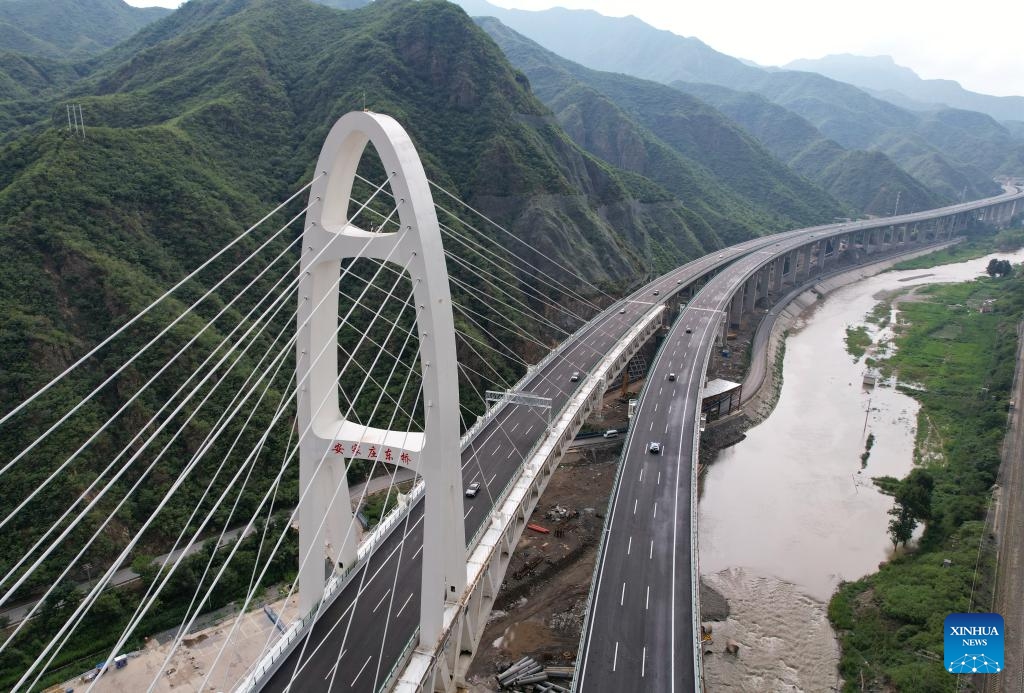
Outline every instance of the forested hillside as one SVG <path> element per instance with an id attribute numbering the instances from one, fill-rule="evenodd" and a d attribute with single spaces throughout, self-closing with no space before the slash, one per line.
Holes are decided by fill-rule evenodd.
<path id="1" fill-rule="evenodd" d="M 848 149 L 882 151 L 923 185 L 947 201 L 996 194 L 1000 189 L 991 179 L 998 174 L 1013 174 L 1020 160 L 1022 145 L 1002 126 L 968 138 L 974 148 L 954 148 L 946 146 L 965 132 L 958 124 L 923 116 L 872 96 L 858 88 L 817 74 L 787 70 L 763 70 L 722 54 L 694 38 L 686 38 L 649 26 L 634 17 L 619 18 L 605 17 L 594 12 L 558 8 L 536 12 L 503 9 L 481 0 L 459 0 L 474 16 L 493 16 L 554 53 L 594 69 L 623 73 L 685 88 L 684 83 L 708 83 L 760 95 L 809 121 L 825 137 Z M 765 146 L 774 150 L 774 143 L 765 140 Z"/>
<path id="2" fill-rule="evenodd" d="M 898 166 L 887 155 L 876 151 L 850 150 L 825 137 L 807 120 L 757 94 L 738 91 L 715 85 L 690 83 L 676 83 L 677 88 L 691 94 L 716 107 L 764 144 L 777 157 L 840 200 L 861 211 L 877 215 L 886 215 L 895 212 L 896 196 L 900 194 L 900 208 L 906 212 L 939 206 L 943 197 L 930 190 Z M 955 179 L 967 187 L 971 183 L 963 177 Z M 971 188 L 973 195 L 979 192 Z"/>
<path id="3" fill-rule="evenodd" d="M 819 59 L 799 59 L 785 65 L 786 69 L 817 72 L 831 78 L 869 90 L 874 95 L 897 104 L 912 102 L 921 110 L 932 110 L 946 107 L 969 110 L 984 113 L 999 121 L 1024 121 L 1024 96 L 995 96 L 973 92 L 963 88 L 958 82 L 946 79 L 922 79 L 911 69 L 896 64 L 891 56 L 885 55 L 868 57 L 845 54 L 825 56 Z"/>
<path id="4" fill-rule="evenodd" d="M 0 49 L 30 55 L 54 58 L 80 57 L 99 53 L 128 38 L 145 25 L 169 14 L 170 10 L 158 7 L 142 8 L 130 6 L 122 0 L 0 0 Z"/>
<path id="5" fill-rule="evenodd" d="M 329 126 L 343 113 L 363 106 L 395 116 L 413 135 L 430 178 L 502 224 L 529 245 L 509 250 L 550 271 L 570 265 L 591 281 L 613 288 L 720 247 L 724 241 L 830 219 L 835 207 L 819 192 L 815 207 L 746 202 L 708 171 L 690 196 L 591 156 L 573 143 L 490 39 L 456 6 L 440 1 L 380 0 L 362 9 L 339 11 L 301 0 L 194 0 L 98 58 L 73 65 L 20 60 L 39 69 L 8 69 L 11 87 L 0 113 L 13 127 L 0 151 L 0 329 L 0 410 L 10 409 L 307 180 Z M 128 440 L 116 429 L 84 451 L 72 469 L 38 496 L 0 540 L 0 567 L 9 565 L 42 530 L 60 502 L 81 492 Z M 3 513 L 37 486 L 55 459 L 63 459 L 133 391 L 130 384 L 91 402 L 61 440 L 41 446 L 8 475 Z M 115 510 L 107 500 L 96 507 L 97 518 L 113 513 L 116 520 L 86 558 L 100 566 L 152 511 L 152 500 L 176 478 L 173 465 L 148 480 L 139 498 Z M 141 347 L 128 339 L 97 354 L 78 375 L 47 394 L 41 403 L 59 412 Z M 12 459 L 47 423 L 45 415 L 32 414 L 0 442 L 4 459 Z M 188 520 L 182 507 L 171 507 L 142 546 L 155 552 Z M 169 394 L 157 388 L 131 404 L 129 418 L 141 422 L 153 414 Z M 148 355 L 127 369 L 123 383 L 140 383 L 167 353 Z M 57 555 L 22 588 L 29 591 L 52 580 L 68 556 Z M 531 347 L 512 329 L 479 336 L 529 354 Z M 139 324 L 154 331 L 185 305 L 173 300 Z M 87 128 L 78 136 L 67 129 L 66 104 L 80 103 Z M 202 440 L 179 439 L 170 449 L 175 460 L 189 459 Z M 220 259 L 212 270 L 225 271 L 252 247 L 248 240 Z M 455 266 L 452 270 L 485 302 L 490 290 Z M 276 502 L 284 508 L 295 501 L 294 478 L 288 478 Z M 514 379 L 519 365 L 494 358 L 495 371 Z M 214 326 L 200 342 L 210 350 L 224 335 Z M 186 296 L 201 295 L 211 279 L 190 282 Z M 134 471 L 118 482 L 126 487 L 141 479 Z M 558 336 L 535 324 L 529 328 L 551 340 Z M 261 490 L 257 482 L 242 501 Z"/>
<path id="6" fill-rule="evenodd" d="M 478 20 L 516 67 L 526 74 L 535 93 L 554 112 L 560 124 L 582 148 L 621 168 L 632 170 L 658 182 L 690 205 L 741 210 L 747 207 L 755 209 L 768 226 L 774 226 L 788 219 L 804 222 L 848 213 L 824 192 L 791 171 L 717 111 L 702 102 L 668 86 L 623 75 L 591 70 L 551 53 L 490 17 Z M 716 224 L 730 228 L 735 224 L 727 218 Z M 727 234 L 730 239 L 741 238 L 741 230 Z"/>

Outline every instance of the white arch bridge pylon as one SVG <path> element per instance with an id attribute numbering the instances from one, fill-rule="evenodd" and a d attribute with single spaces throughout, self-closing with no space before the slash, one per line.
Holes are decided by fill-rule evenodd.
<path id="1" fill-rule="evenodd" d="M 461 481 L 458 382 L 453 310 L 439 226 L 424 170 L 409 136 L 393 118 L 370 112 L 352 112 L 339 119 L 326 138 L 318 162 L 303 234 L 298 300 L 297 379 L 304 384 L 297 393 L 298 427 L 303 433 L 300 443 L 299 590 L 301 613 L 310 615 L 322 601 L 329 571 L 350 568 L 357 562 L 358 539 L 346 479 L 346 463 L 354 457 L 407 467 L 419 473 L 425 485 L 424 536 L 419 638 L 422 647 L 432 646 L 441 632 L 445 606 L 459 601 L 466 587 L 466 549 Z M 404 265 L 412 284 L 422 383 L 423 432 L 387 430 L 348 421 L 341 412 L 338 381 L 338 311 L 342 261 L 364 257 Z M 349 202 L 360 160 L 369 143 L 376 149 L 395 199 L 400 229 L 394 232 L 359 228 L 349 217 Z"/>
<path id="2" fill-rule="evenodd" d="M 453 310 L 438 222 L 424 172 L 408 135 L 391 117 L 358 111 L 340 118 L 328 135 L 317 166 L 303 238 L 297 336 L 298 428 L 300 432 L 299 579 L 300 616 L 237 690 L 252 691 L 268 683 L 335 598 L 388 533 L 389 519 L 375 529 L 373 538 L 359 546 L 345 473 L 348 461 L 357 458 L 409 467 L 422 477 L 408 505 L 388 518 L 407 517 L 421 490 L 424 502 L 422 564 L 418 630 L 394 661 L 381 690 L 455 690 L 467 670 L 516 545 L 557 466 L 586 419 L 601 403 L 610 375 L 621 371 L 638 350 L 658 332 L 665 309 L 657 305 L 629 326 L 561 402 L 523 393 L 565 359 L 575 340 L 570 338 L 529 369 L 521 382 L 504 392 L 488 392 L 487 411 L 461 440 Z M 423 431 L 377 429 L 345 418 L 340 405 L 338 382 L 338 325 L 339 285 L 349 275 L 340 268 L 347 259 L 373 258 L 403 265 L 412 283 L 422 385 Z M 503 490 L 494 496 L 488 515 L 467 548 L 463 509 L 462 466 L 464 449 L 493 425 L 506 407 L 525 407 L 547 412 L 543 433 L 520 452 L 524 455 Z M 369 144 L 376 148 L 395 199 L 401 229 L 391 234 L 353 224 L 348 204 L 362 154 Z"/>

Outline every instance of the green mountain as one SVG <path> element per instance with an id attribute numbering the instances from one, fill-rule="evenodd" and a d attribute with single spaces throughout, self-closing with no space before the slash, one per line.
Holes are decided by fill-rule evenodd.
<path id="1" fill-rule="evenodd" d="M 595 69 L 618 72 L 675 85 L 685 82 L 703 82 L 757 93 L 805 118 L 826 137 L 849 149 L 880 149 L 911 174 L 910 165 L 931 176 L 952 171 L 953 177 L 920 179 L 922 183 L 950 201 L 953 189 L 959 194 L 958 182 L 967 179 L 970 187 L 985 194 L 997 193 L 1000 187 L 991 180 L 994 175 L 1008 173 L 1018 155 L 1014 150 L 997 169 L 989 169 L 971 152 L 966 160 L 959 160 L 954 153 L 942 150 L 931 136 L 920 141 L 930 147 L 932 159 L 943 159 L 942 166 L 921 166 L 918 157 L 902 160 L 897 155 L 902 149 L 894 145 L 893 137 L 923 136 L 925 128 L 919 115 L 874 97 L 853 86 L 814 73 L 761 69 L 717 52 L 696 39 L 682 37 L 649 26 L 634 17 L 610 18 L 588 11 L 556 9 L 533 12 L 503 9 L 481 0 L 459 0 L 472 14 L 492 16 L 556 54 Z M 1005 145 L 1003 140 L 991 143 L 994 149 Z"/>
<path id="2" fill-rule="evenodd" d="M 786 65 L 785 69 L 813 72 L 866 89 L 878 97 L 902 106 L 909 102 L 915 102 L 926 107 L 946 107 L 983 113 L 998 121 L 1024 121 L 1024 96 L 994 96 L 965 90 L 957 81 L 941 79 L 923 79 L 909 68 L 896 64 L 891 56 L 859 56 L 847 54 L 827 55 L 819 59 L 800 59 Z"/>
<path id="3" fill-rule="evenodd" d="M 155 7 L 147 8 L 132 7 L 121 0 L 0 0 L 0 49 L 24 54 L 54 58 L 77 57 L 97 54 L 127 38 L 144 26 L 172 12 L 168 9 Z"/>
<path id="4" fill-rule="evenodd" d="M 585 149 L 620 168 L 628 169 L 658 182 L 690 206 L 697 207 L 705 217 L 722 209 L 733 209 L 770 227 L 814 224 L 844 212 L 840 205 L 779 162 L 721 114 L 700 101 L 663 84 L 589 69 L 554 55 L 490 17 L 478 20 L 514 65 L 526 74 L 535 93 L 555 114 L 561 126 Z M 713 222 L 731 242 L 750 232 L 726 216 Z"/>
<path id="5" fill-rule="evenodd" d="M 620 286 L 645 273 L 663 270 L 720 246 L 726 234 L 745 238 L 816 210 L 744 205 L 711 174 L 702 172 L 698 191 L 713 200 L 684 200 L 655 181 L 592 156 L 574 143 L 490 38 L 456 6 L 440 1 L 381 0 L 361 9 L 342 11 L 300 0 L 193 0 L 100 56 L 46 74 L 47 62 L 24 61 L 46 77 L 34 87 L 27 66 L 0 108 L 0 118 L 20 125 L 0 148 L 0 374 L 0 410 L 6 412 L 310 178 L 324 136 L 340 114 L 363 107 L 393 115 L 410 131 L 432 180 L 502 224 L 533 250 L 508 242 L 508 252 L 561 275 L 554 262 L 575 267 L 591 281 Z M 68 496 L 75 497 L 127 441 L 125 432 L 112 430 L 0 537 L 0 570 L 10 565 Z M 147 355 L 126 371 L 124 391 L 91 403 L 61 439 L 37 448 L 28 464 L 8 473 L 0 513 L 38 486 L 42 472 L 76 446 L 167 354 Z M 58 412 L 139 349 L 141 337 L 108 348 L 41 403 Z M 138 500 L 116 511 L 117 527 L 89 557 L 98 566 L 151 513 L 151 499 L 175 479 L 175 467 L 162 467 Z M 454 292 L 463 300 L 501 307 L 494 287 L 453 263 L 450 271 L 470 288 Z M 460 319 L 462 330 L 527 354 L 536 349 L 511 327 L 478 328 Z M 11 459 L 46 422 L 39 413 L 0 438 L 0 458 Z M 144 545 L 154 551 L 183 523 L 188 513 L 176 505 Z M 131 405 L 130 418 L 144 421 L 172 394 L 157 388 Z M 139 323 L 152 334 L 185 304 L 173 301 Z M 81 103 L 87 130 L 77 137 L 66 126 L 66 103 Z M 246 241 L 210 269 L 220 277 L 253 246 Z M 30 590 L 53 580 L 67 554 L 62 554 L 25 587 Z M 193 437 L 173 443 L 173 460 L 186 460 L 202 441 Z M 522 370 L 511 360 L 491 357 L 490 367 L 512 381 Z M 214 279 L 199 277 L 187 286 L 186 297 L 200 296 Z M 224 333 L 215 325 L 199 344 L 211 350 Z M 555 337 L 547 327 L 519 316 L 530 332 Z M 278 497 L 282 506 L 294 501 L 294 478 Z M 261 490 L 258 482 L 244 497 L 247 503 Z M 104 501 L 96 516 L 113 509 Z"/>
<path id="6" fill-rule="evenodd" d="M 896 195 L 900 194 L 900 206 L 905 212 L 937 207 L 943 199 L 898 166 L 885 154 L 875 151 L 850 150 L 827 138 L 807 120 L 757 94 L 738 91 L 715 85 L 688 83 L 675 83 L 677 88 L 693 95 L 714 106 L 755 137 L 778 158 L 841 201 L 862 212 L 875 215 L 891 214 L 895 210 Z M 971 188 L 972 195 L 981 196 L 981 192 Z"/>

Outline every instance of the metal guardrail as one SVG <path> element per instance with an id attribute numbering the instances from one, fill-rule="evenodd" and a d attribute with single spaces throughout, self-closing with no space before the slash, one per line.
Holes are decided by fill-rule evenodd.
<path id="1" fill-rule="evenodd" d="M 591 586 L 585 605 L 585 617 L 582 625 L 580 646 L 577 651 L 583 652 L 592 615 L 592 605 L 597 589 L 597 581 L 608 542 L 609 531 L 605 529 L 602 533 L 597 552 L 590 582 Z M 623 445 L 605 512 L 605 523 L 610 522 L 617 493 L 625 465 L 625 458 L 636 430 L 635 426 L 630 425 Z M 649 378 L 644 384 L 636 398 L 640 402 L 646 394 L 648 389 L 653 386 Z M 663 342 L 651 363 L 657 363 L 666 344 Z M 580 678 L 574 677 L 572 687 L 573 693 L 577 692 L 577 683 Z"/>
<path id="2" fill-rule="evenodd" d="M 425 483 L 421 480 L 411 489 L 407 502 L 388 513 L 357 549 L 357 560 L 338 574 L 331 577 L 325 587 L 324 595 L 311 612 L 297 619 L 268 653 L 256 666 L 253 671 L 235 690 L 240 693 L 259 690 L 271 677 L 294 646 L 306 633 L 315 621 L 320 609 L 332 602 L 379 546 L 408 514 L 425 493 Z M 616 302 L 605 309 L 552 350 L 536 364 L 527 367 L 527 372 L 510 390 L 516 391 L 524 388 L 556 358 L 568 348 L 576 346 L 581 333 L 592 328 L 619 306 Z M 480 416 L 460 439 L 460 451 L 464 451 L 484 427 L 501 412 L 510 401 L 506 398 Z M 524 461 L 496 497 L 494 505 L 498 507 L 508 495 L 519 475 L 526 460 L 530 459 L 546 438 L 539 438 L 524 456 Z M 483 522 L 467 546 L 467 551 L 472 551 L 489 525 Z M 407 645 L 400 660 L 408 656 L 417 641 L 415 635 Z M 573 398 L 568 398 L 555 416 L 560 416 Z"/>
<path id="3" fill-rule="evenodd" d="M 396 680 L 407 660 L 414 650 L 419 637 L 419 625 L 414 630 L 412 635 L 409 639 L 396 659 L 394 664 L 385 677 L 378 691 L 385 691 L 390 690 L 392 683 Z"/>

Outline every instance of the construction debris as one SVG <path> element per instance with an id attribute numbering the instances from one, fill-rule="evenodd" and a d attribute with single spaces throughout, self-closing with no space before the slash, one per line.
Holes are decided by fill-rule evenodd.
<path id="1" fill-rule="evenodd" d="M 496 676 L 499 687 L 503 690 L 510 690 L 525 693 L 569 693 L 569 688 L 548 681 L 549 678 L 563 679 L 571 679 L 575 672 L 575 667 L 544 667 L 530 657 L 524 657 Z"/>

